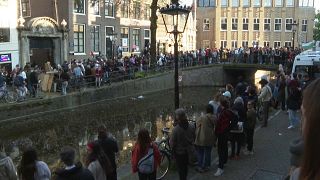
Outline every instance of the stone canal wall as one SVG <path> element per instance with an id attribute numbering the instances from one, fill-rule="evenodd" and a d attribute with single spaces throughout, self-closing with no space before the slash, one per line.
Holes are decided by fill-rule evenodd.
<path id="1" fill-rule="evenodd" d="M 29 119 L 30 114 L 47 111 L 52 113 L 59 109 L 64 109 L 84 105 L 101 100 L 125 97 L 136 96 L 147 93 L 170 89 L 174 88 L 173 70 L 171 71 L 145 78 L 116 83 L 115 83 L 110 86 L 105 86 L 98 89 L 90 88 L 81 93 L 72 93 L 65 96 L 61 96 L 57 94 L 50 95 L 50 97 L 43 99 L 29 101 L 17 104 L 0 104 L 0 124 L 9 120 L 13 120 L 17 118 L 22 119 Z M 223 86 L 224 82 L 223 66 L 209 66 L 207 67 L 194 67 L 186 69 L 180 72 L 182 75 L 182 81 L 179 86 Z"/>

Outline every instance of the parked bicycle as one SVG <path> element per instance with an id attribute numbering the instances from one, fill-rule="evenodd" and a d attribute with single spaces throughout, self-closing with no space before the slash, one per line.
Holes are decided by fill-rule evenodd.
<path id="1" fill-rule="evenodd" d="M 163 137 L 161 141 L 157 142 L 155 142 L 158 146 L 161 155 L 161 159 L 160 164 L 157 171 L 157 180 L 159 180 L 163 179 L 168 172 L 171 165 L 172 154 L 172 150 L 170 146 L 169 139 L 170 141 L 169 132 L 169 128 L 164 128 L 160 131 L 162 131 Z"/>
<path id="2" fill-rule="evenodd" d="M 7 103 L 13 103 L 17 102 L 18 96 L 16 93 L 9 91 L 8 90 L 6 86 L 6 84 L 4 84 L 4 86 L 0 88 L 0 101 L 3 101 Z"/>

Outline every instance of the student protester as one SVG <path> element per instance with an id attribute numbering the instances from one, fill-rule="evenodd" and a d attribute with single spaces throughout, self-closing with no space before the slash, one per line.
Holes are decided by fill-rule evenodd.
<path id="1" fill-rule="evenodd" d="M 32 179 L 37 180 L 50 180 L 51 178 L 51 173 L 46 163 L 38 160 L 37 153 L 35 149 L 31 147 L 29 147 L 23 152 L 22 157 L 22 158 L 18 167 L 18 171 L 19 179 L 22 180 L 28 180 Z"/>
<path id="2" fill-rule="evenodd" d="M 319 154 L 320 150 L 320 130 L 319 132 L 320 124 L 319 117 L 320 105 L 319 100 L 320 102 L 320 78 L 307 85 L 309 86 L 304 90 L 303 95 L 303 99 L 301 108 L 302 116 L 302 135 L 304 144 L 303 145 L 303 151 L 301 163 L 300 168 L 296 168 L 291 175 L 291 180 L 316 180 L 320 179 L 320 158 Z"/>
<path id="3" fill-rule="evenodd" d="M 132 169 L 133 173 L 134 173 L 138 172 L 139 180 L 156 180 L 156 174 L 157 168 L 160 164 L 160 153 L 157 146 L 152 141 L 150 137 L 150 135 L 147 129 L 141 129 L 138 134 L 138 138 L 136 143 L 132 151 L 132 155 L 131 159 Z"/>
<path id="4" fill-rule="evenodd" d="M 186 180 L 187 178 L 188 173 L 189 151 L 192 149 L 194 140 L 194 132 L 190 126 L 187 119 L 186 114 L 184 109 L 180 108 L 175 111 L 175 120 L 177 124 L 173 129 L 170 141 L 171 147 L 172 148 L 174 157 L 175 157 L 178 170 L 179 174 L 179 179 L 182 180 Z"/>
<path id="5" fill-rule="evenodd" d="M 263 108 L 263 121 L 264 123 L 262 127 L 267 127 L 268 122 L 269 114 L 270 101 L 272 97 L 272 91 L 270 87 L 268 85 L 268 81 L 265 79 L 261 79 L 259 82 L 260 85 L 261 83 L 261 87 L 262 87 L 260 95 L 258 96 L 258 100 L 261 101 Z"/>
<path id="6" fill-rule="evenodd" d="M 98 142 L 92 142 L 87 145 L 88 157 L 87 155 L 86 165 L 89 170 L 93 175 L 95 180 L 110 180 L 106 177 L 111 174 L 113 173 L 113 171 L 110 160 L 109 159 L 105 154 L 102 149 Z"/>
<path id="7" fill-rule="evenodd" d="M 253 141 L 254 131 L 256 123 L 257 116 L 256 111 L 254 108 L 254 103 L 253 101 L 249 101 L 247 104 L 247 115 L 246 120 L 244 124 L 245 132 L 246 136 L 247 148 L 244 152 L 245 155 L 253 155 Z"/>
<path id="8" fill-rule="evenodd" d="M 216 121 L 216 117 L 213 113 L 213 108 L 211 105 L 207 105 L 206 110 L 206 114 L 201 116 L 197 121 L 196 124 L 196 130 L 195 134 L 196 136 L 195 141 L 196 149 L 198 157 L 198 166 L 197 171 L 202 173 L 209 170 L 211 163 L 211 157 L 212 147 L 215 143 L 216 138 L 214 132 L 215 125 Z"/>

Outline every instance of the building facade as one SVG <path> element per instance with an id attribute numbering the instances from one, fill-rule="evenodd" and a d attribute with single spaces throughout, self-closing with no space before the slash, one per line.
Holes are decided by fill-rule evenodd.
<path id="1" fill-rule="evenodd" d="M 305 3 L 305 0 L 218 0 L 198 0 L 198 5 L 197 38 L 197 48 L 227 48 L 252 47 L 290 47 L 294 46 L 297 47 L 301 45 L 301 43 L 308 42 L 313 40 L 313 30 L 315 13 L 315 9 L 311 0 Z"/>
<path id="2" fill-rule="evenodd" d="M 18 36 L 16 18 L 17 20 L 17 9 L 18 11 L 17 5 L 15 1 L 5 0 L 1 0 L 0 3 L 0 69 L 4 67 L 8 67 L 6 68 L 11 69 L 17 64 L 19 64 L 19 52 Z"/>

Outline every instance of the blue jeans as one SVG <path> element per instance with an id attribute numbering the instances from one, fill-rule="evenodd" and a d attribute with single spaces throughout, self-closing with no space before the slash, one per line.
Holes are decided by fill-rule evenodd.
<path id="1" fill-rule="evenodd" d="M 299 117 L 297 111 L 298 110 L 294 110 L 288 109 L 289 117 L 290 125 L 295 127 L 296 126 L 300 123 Z"/>
<path id="2" fill-rule="evenodd" d="M 212 146 L 196 146 L 196 148 L 198 159 L 198 167 L 203 168 L 205 168 L 210 167 L 211 163 L 211 156 Z"/>
<path id="3" fill-rule="evenodd" d="M 68 81 L 63 81 L 62 84 L 62 95 L 66 95 L 67 93 L 67 91 Z"/>

